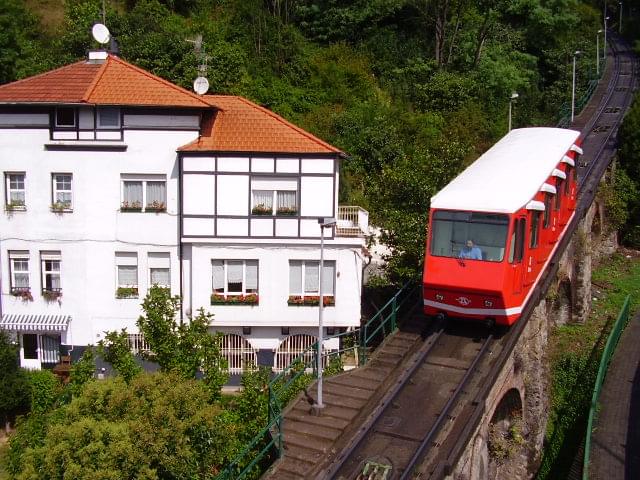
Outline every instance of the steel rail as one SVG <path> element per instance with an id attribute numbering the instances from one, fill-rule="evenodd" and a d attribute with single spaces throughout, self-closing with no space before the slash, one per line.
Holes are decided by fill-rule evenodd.
<path id="1" fill-rule="evenodd" d="M 487 380 L 474 399 L 477 406 L 470 416 L 447 457 L 437 463 L 430 477 L 438 479 L 452 474 L 453 468 L 458 462 L 467 446 L 472 434 L 478 427 L 487 409 L 486 400 L 488 394 L 498 378 L 506 361 L 510 356 L 522 333 L 535 307 L 546 292 L 554 278 L 559 266 L 559 261 L 587 207 L 591 204 L 593 195 L 588 196 L 588 205 L 586 204 L 587 198 L 581 196 L 579 206 L 573 219 L 567 227 L 567 233 L 561 240 L 558 248 L 547 269 L 523 310 L 520 320 L 510 329 L 509 337 L 487 376 Z M 617 86 L 610 80 L 608 87 L 607 96 L 596 116 L 599 119 Z M 627 92 L 634 90 L 634 83 L 637 83 L 638 77 L 637 73 L 638 63 L 636 57 L 630 57 L 633 62 L 631 84 Z M 609 140 L 609 134 L 591 163 L 596 165 L 603 151 Z M 587 131 L 587 135 L 591 132 L 597 120 L 588 123 L 583 131 Z M 624 103 L 628 104 L 633 96 L 628 93 L 624 99 Z M 622 114 L 617 121 L 616 129 L 622 119 Z M 613 49 L 614 53 L 620 52 L 616 45 Z M 592 166 L 584 179 L 590 177 Z M 618 71 L 619 72 L 621 62 L 617 61 Z M 616 74 L 615 79 L 619 81 L 620 75 Z M 608 166 L 608 161 L 604 167 Z"/>

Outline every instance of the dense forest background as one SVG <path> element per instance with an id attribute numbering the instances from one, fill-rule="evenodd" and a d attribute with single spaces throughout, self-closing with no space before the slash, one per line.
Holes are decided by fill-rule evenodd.
<path id="1" fill-rule="evenodd" d="M 507 131 L 508 106 L 512 91 L 520 94 L 513 107 L 513 126 L 556 125 L 562 105 L 570 101 L 573 52 L 584 51 L 577 63 L 578 96 L 595 76 L 597 30 L 602 28 L 603 1 L 560 0 L 105 0 L 3 0 L 0 4 L 0 84 L 32 75 L 84 58 L 87 49 L 94 48 L 89 31 L 93 23 L 101 20 L 103 2 L 107 26 L 118 41 L 122 58 L 189 89 L 203 57 L 196 54 L 192 40 L 202 35 L 212 93 L 243 95 L 336 145 L 349 155 L 342 168 L 340 203 L 359 205 L 370 211 L 372 223 L 383 227 L 383 239 L 397 254 L 390 260 L 389 275 L 396 280 L 415 276 L 420 271 L 429 198 Z M 640 12 L 639 1 L 625 2 L 623 26 L 630 31 Z M 619 1 L 608 1 L 609 29 L 618 30 Z"/>

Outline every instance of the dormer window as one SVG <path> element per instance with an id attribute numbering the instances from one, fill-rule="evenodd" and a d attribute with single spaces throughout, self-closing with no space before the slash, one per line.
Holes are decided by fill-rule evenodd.
<path id="1" fill-rule="evenodd" d="M 103 108 L 99 108 L 97 112 L 98 114 L 97 124 L 100 129 L 119 129 L 121 124 L 120 119 L 120 109 L 112 107 L 105 107 Z"/>
<path id="2" fill-rule="evenodd" d="M 76 115 L 74 107 L 57 107 L 55 113 L 55 126 L 65 128 L 72 128 L 76 126 Z"/>

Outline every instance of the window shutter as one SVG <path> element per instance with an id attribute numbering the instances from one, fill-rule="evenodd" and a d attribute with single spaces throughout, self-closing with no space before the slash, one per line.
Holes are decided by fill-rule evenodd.
<path id="1" fill-rule="evenodd" d="M 302 261 L 290 261 L 289 266 L 289 290 L 290 294 L 298 294 L 302 293 Z"/>
<path id="2" fill-rule="evenodd" d="M 319 290 L 319 262 L 305 262 L 305 282 L 304 289 L 305 293 L 317 293 Z"/>
<path id="3" fill-rule="evenodd" d="M 217 290 L 224 289 L 224 268 L 223 261 L 219 260 L 212 260 L 212 274 L 213 290 Z"/>
<path id="4" fill-rule="evenodd" d="M 331 261 L 329 262 L 324 262 L 323 267 L 323 295 L 334 295 L 335 266 L 335 262 Z"/>
<path id="5" fill-rule="evenodd" d="M 246 287 L 245 287 L 247 291 L 254 290 L 252 291 L 257 291 L 258 287 L 258 260 L 250 260 L 246 262 Z"/>

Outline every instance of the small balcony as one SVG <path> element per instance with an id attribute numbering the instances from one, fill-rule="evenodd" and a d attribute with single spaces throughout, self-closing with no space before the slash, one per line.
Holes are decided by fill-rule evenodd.
<path id="1" fill-rule="evenodd" d="M 368 212 L 362 208 L 357 206 L 339 206 L 336 229 L 336 236 L 341 237 L 361 237 L 367 234 L 368 230 Z"/>

